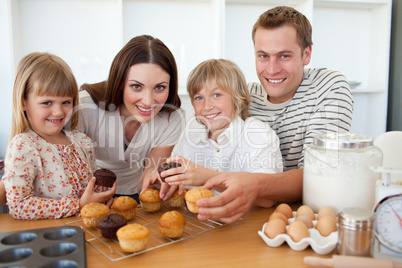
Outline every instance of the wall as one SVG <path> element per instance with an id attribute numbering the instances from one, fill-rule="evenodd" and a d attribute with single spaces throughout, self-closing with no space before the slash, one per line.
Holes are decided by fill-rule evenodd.
<path id="1" fill-rule="evenodd" d="M 4 158 L 10 127 L 12 102 L 11 98 L 15 67 L 20 57 L 30 50 L 43 50 L 42 45 L 52 48 L 51 52 L 63 57 L 71 67 L 84 65 L 76 46 L 82 47 L 86 42 L 75 41 L 83 39 L 83 34 L 75 38 L 70 38 L 84 26 L 86 32 L 90 29 L 92 36 L 85 52 L 90 55 L 83 60 L 93 59 L 96 51 L 103 46 L 113 56 L 120 48 L 118 44 L 127 42 L 128 37 L 143 31 L 151 33 L 172 44 L 171 32 L 152 24 L 153 17 L 146 16 L 153 8 L 152 3 L 163 2 L 163 8 L 180 9 L 187 5 L 187 9 L 197 10 L 197 16 L 191 17 L 195 21 L 201 20 L 201 23 L 194 23 L 212 34 L 205 34 L 200 38 L 200 31 L 187 26 L 186 31 L 178 34 L 186 36 L 193 32 L 197 33 L 189 37 L 192 43 L 202 44 L 196 49 L 185 48 L 188 54 L 187 61 L 180 57 L 181 47 L 176 44 L 177 59 L 186 63 L 189 70 L 202 60 L 217 55 L 236 60 L 239 54 L 252 56 L 240 57 L 239 63 L 249 82 L 256 80 L 252 52 L 252 44 L 249 31 L 255 20 L 243 18 L 255 18 L 261 13 L 261 9 L 280 2 L 286 4 L 296 3 L 298 9 L 307 11 L 306 15 L 316 22 L 313 52 L 315 66 L 322 66 L 341 71 L 352 80 L 368 81 L 379 76 L 381 84 L 374 82 L 372 87 L 355 90 L 355 110 L 352 128 L 352 133 L 371 134 L 374 138 L 386 128 L 386 111 L 388 79 L 388 61 L 385 68 L 376 67 L 368 71 L 369 66 L 382 66 L 377 60 L 388 60 L 388 51 L 384 52 L 390 46 L 374 46 L 369 53 L 367 44 L 384 43 L 383 28 L 389 29 L 389 27 L 380 27 L 386 20 L 375 12 L 390 8 L 388 4 L 381 8 L 383 0 L 374 0 L 374 8 L 367 7 L 362 8 L 362 1 L 370 4 L 371 0 L 361 1 L 328 1 L 336 6 L 330 8 L 325 1 L 291 0 L 253 0 L 250 5 L 246 0 L 228 0 L 226 7 L 215 7 L 215 5 L 226 1 L 219 0 L 197 1 L 154 1 L 142 0 L 110 1 L 94 0 L 60 1 L 70 9 L 55 14 L 44 8 L 50 5 L 53 9 L 58 1 L 47 0 L 38 1 L 24 0 L 0 0 L 0 86 L 1 97 L 0 102 L 1 112 L 0 121 L 0 158 Z M 132 16 L 129 11 L 134 9 L 140 4 L 142 12 L 140 18 L 144 20 L 138 30 L 134 28 L 135 24 L 131 23 Z M 66 18 L 74 18 L 76 2 L 89 6 L 96 5 L 91 12 L 80 10 L 80 20 L 72 19 L 70 23 L 66 23 Z M 97 71 L 89 62 L 88 68 L 76 68 L 75 74 L 79 83 L 84 82 L 96 82 L 92 78 L 93 73 L 89 73 L 85 80 L 80 72 L 81 69 Z M 125 14 L 114 16 L 108 30 L 97 18 L 116 13 L 121 11 Z M 44 31 L 46 21 L 40 20 L 41 14 L 48 14 L 55 22 L 51 31 Z M 367 33 L 364 38 L 357 37 L 352 47 L 349 42 L 332 42 L 330 38 L 348 40 L 358 33 Z M 194 113 L 187 96 L 182 96 L 182 101 L 188 117 Z M 60 46 L 72 40 L 74 45 L 65 55 L 59 51 Z M 335 44 L 337 53 L 328 53 L 326 47 L 327 42 Z M 209 9 L 221 12 L 227 20 L 219 22 L 215 13 Z M 166 27 L 180 25 L 176 18 L 168 21 Z M 340 27 L 336 34 L 328 36 L 327 31 L 336 32 L 332 29 L 334 25 Z M 214 28 L 226 29 L 226 39 L 221 41 L 223 34 Z M 102 65 L 108 70 L 110 58 L 106 58 Z M 221 42 L 225 48 L 223 54 L 217 52 Z M 109 47 L 105 45 L 105 39 L 113 40 Z M 207 52 L 202 55 L 203 47 L 209 45 Z M 313 2 L 321 3 L 313 11 Z M 355 14 L 362 18 L 354 23 Z M 51 36 L 44 40 L 35 36 Z M 247 44 L 247 48 L 238 49 L 242 44 Z M 13 11 L 13 27 L 11 27 L 11 15 Z M 116 7 L 122 3 L 125 5 L 121 9 Z M 395 75 L 396 79 L 401 79 L 401 75 Z M 213 31 L 204 25 L 214 27 Z M 186 13 L 185 19 L 191 21 Z M 342 35 L 348 31 L 347 37 Z M 339 22 L 339 17 L 345 18 Z M 377 57 L 367 55 L 382 55 Z M 216 27 L 221 24 L 225 27 Z M 340 54 L 344 57 L 335 57 Z M 372 24 L 376 27 L 366 26 Z M 17 3 L 22 3 L 20 8 Z M 62 39 L 58 34 L 62 33 Z M 185 78 L 186 74 L 180 76 Z M 243 62 L 243 58 L 248 60 Z"/>
<path id="2" fill-rule="evenodd" d="M 0 148 L 0 159 L 4 158 L 9 136 L 11 122 L 12 100 L 12 93 L 14 70 L 12 55 L 13 55 L 11 38 L 10 25 L 11 19 L 9 10 L 8 1 L 0 0 L 0 37 L 1 35 L 0 44 L 0 93 L 1 91 L 0 100 Z"/>
<path id="3" fill-rule="evenodd" d="M 391 53 L 390 62 L 389 99 L 388 115 L 387 126 L 387 131 L 396 130 L 402 131 L 402 2 L 399 0 L 393 0 L 392 25 L 391 36 Z"/>

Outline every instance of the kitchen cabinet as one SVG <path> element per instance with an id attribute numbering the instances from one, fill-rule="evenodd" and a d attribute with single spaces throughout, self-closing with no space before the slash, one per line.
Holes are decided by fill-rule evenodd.
<path id="1" fill-rule="evenodd" d="M 287 5 L 295 7 L 309 18 L 313 27 L 313 55 L 310 67 L 326 67 L 340 71 L 354 84 L 360 84 L 353 89 L 355 104 L 352 132 L 371 135 L 375 138 L 386 130 L 391 17 L 392 1 L 387 0 L 140 0 L 3 0 L 0 15 L 7 25 L 0 27 L 0 36 L 5 41 L 0 56 L 10 60 L 0 63 L 0 68 L 12 74 L 3 81 L 5 85 L 12 86 L 16 65 L 23 55 L 33 51 L 48 51 L 63 57 L 71 67 L 79 84 L 105 80 L 114 56 L 126 42 L 136 35 L 147 34 L 160 38 L 173 52 L 178 63 L 180 93 L 183 97 L 184 107 L 192 109 L 186 93 L 185 86 L 188 74 L 201 61 L 211 58 L 227 58 L 237 63 L 243 71 L 248 82 L 258 81 L 255 71 L 254 57 L 251 30 L 259 15 L 268 9 L 278 5 Z M 11 112 L 10 99 L 1 103 Z"/>

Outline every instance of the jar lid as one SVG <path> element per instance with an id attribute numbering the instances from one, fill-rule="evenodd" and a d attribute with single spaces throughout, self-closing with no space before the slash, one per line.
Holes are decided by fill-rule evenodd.
<path id="1" fill-rule="evenodd" d="M 314 145 L 322 147 L 329 149 L 353 149 L 364 148 L 369 147 L 373 145 L 373 141 L 371 137 L 363 135 L 348 133 L 328 133 L 313 138 L 313 143 Z"/>
<path id="2" fill-rule="evenodd" d="M 373 212 L 366 209 L 354 207 L 350 207 L 342 210 L 338 215 L 339 221 L 340 226 L 346 227 L 347 229 L 358 230 L 366 230 L 371 229 L 374 227 L 374 223 L 375 215 Z"/>

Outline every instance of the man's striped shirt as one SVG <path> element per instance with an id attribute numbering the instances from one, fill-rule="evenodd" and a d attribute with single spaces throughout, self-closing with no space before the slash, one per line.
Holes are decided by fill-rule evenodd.
<path id="1" fill-rule="evenodd" d="M 261 83 L 249 83 L 249 88 L 251 96 L 251 105 L 250 110 L 251 116 L 258 118 L 262 121 L 267 122 L 276 133 L 280 140 L 280 147 L 284 163 L 284 171 L 299 168 L 303 168 L 303 152 L 306 145 L 312 143 L 313 137 L 328 131 L 331 132 L 348 132 L 351 126 L 353 109 L 353 99 L 348 82 L 345 76 L 337 72 L 322 68 L 309 69 L 305 67 L 303 81 L 292 99 L 280 104 L 272 104 L 267 99 L 267 94 Z"/>

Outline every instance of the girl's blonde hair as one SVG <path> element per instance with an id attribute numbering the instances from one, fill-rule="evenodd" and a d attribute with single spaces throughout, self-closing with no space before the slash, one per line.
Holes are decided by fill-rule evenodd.
<path id="1" fill-rule="evenodd" d="M 224 91 L 231 95 L 234 106 L 234 117 L 233 119 L 239 115 L 244 120 L 249 116 L 250 96 L 244 76 L 244 75 L 238 66 L 233 61 L 222 59 L 210 59 L 201 63 L 194 69 L 193 69 L 189 75 L 187 83 L 187 90 L 193 103 L 194 96 L 203 88 L 207 86 L 212 82 L 215 81 L 218 86 Z"/>
<path id="2" fill-rule="evenodd" d="M 11 131 L 9 141 L 16 135 L 28 131 L 30 125 L 23 108 L 23 104 L 27 97 L 30 92 L 37 96 L 45 96 L 43 95 L 66 97 L 64 96 L 73 97 L 73 107 L 78 106 L 78 86 L 74 76 L 70 68 L 64 60 L 57 56 L 49 53 L 44 53 L 34 52 L 23 57 L 19 63 L 13 89 L 13 107 Z M 73 129 L 77 126 L 79 114 L 75 111 L 73 112 L 70 120 L 64 128 Z"/>

